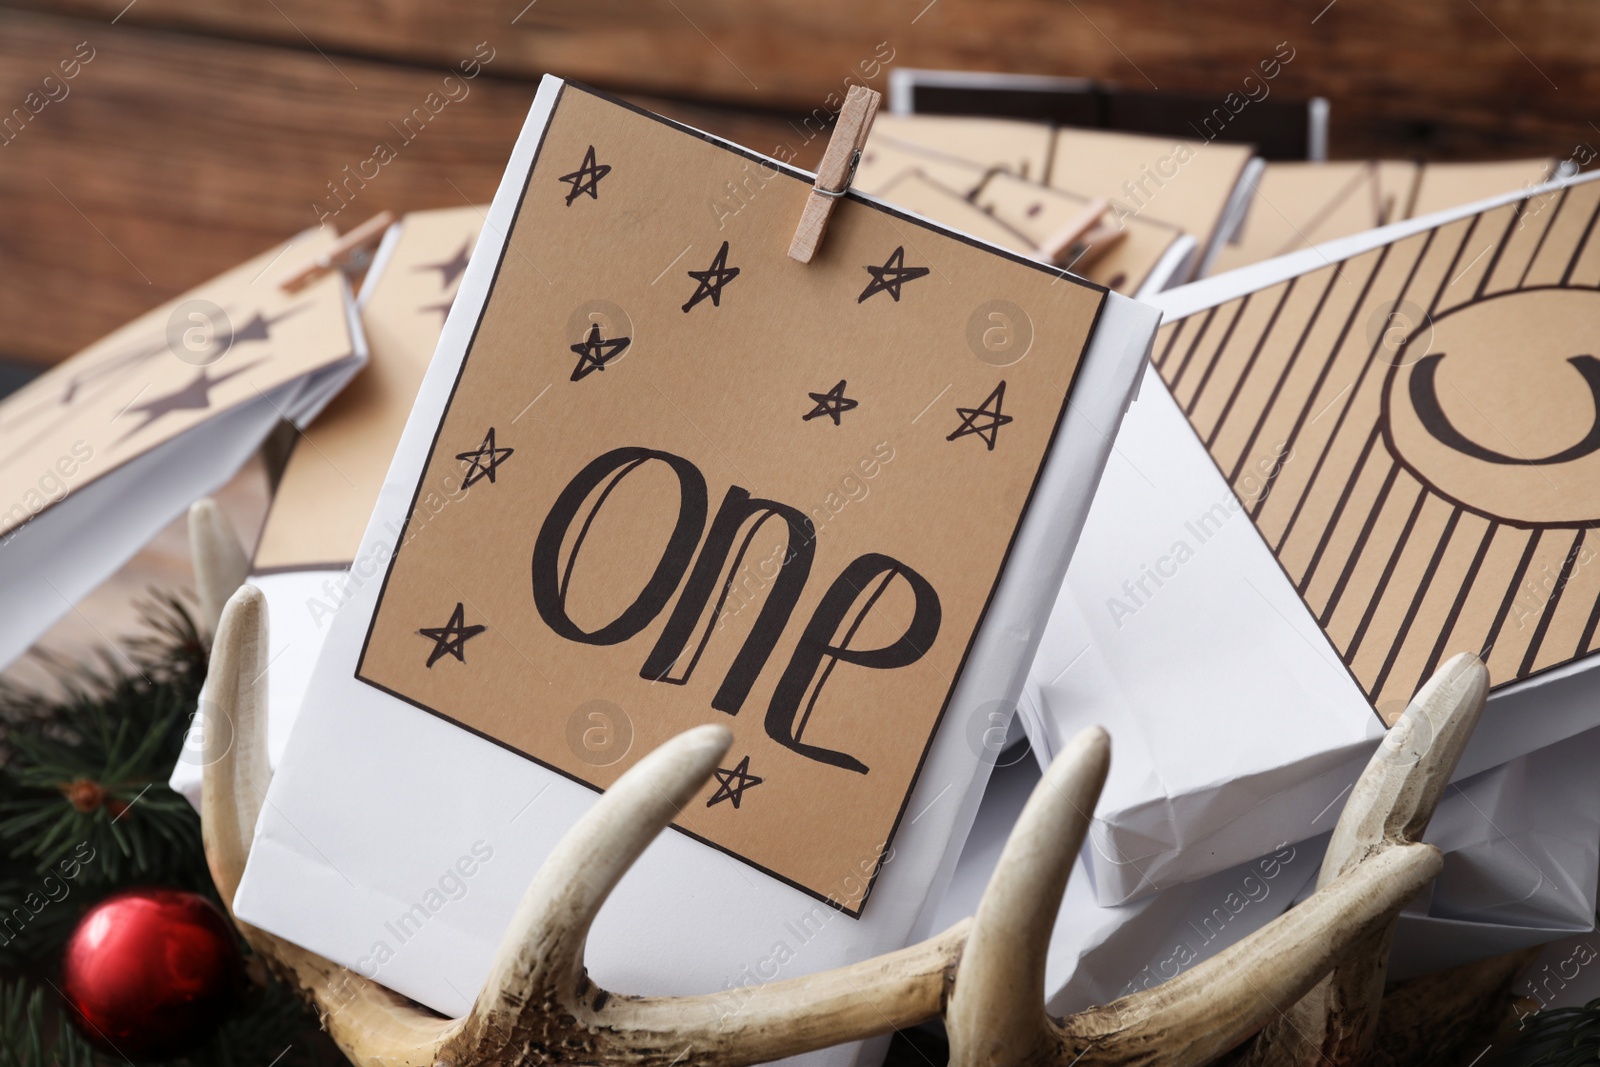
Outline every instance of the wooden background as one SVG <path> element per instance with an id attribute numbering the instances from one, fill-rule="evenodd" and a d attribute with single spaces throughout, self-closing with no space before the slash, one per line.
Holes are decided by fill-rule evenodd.
<path id="1" fill-rule="evenodd" d="M 1600 6 L 1575 0 L 1216 0 L 1206 5 L 1162 0 L 391 0 L 6 0 L 0 3 L 0 117 L 10 114 L 84 40 L 95 50 L 62 100 L 49 104 L 0 150 L 0 359 L 54 362 L 170 296 L 312 223 L 327 183 L 369 156 L 457 63 L 479 51 L 494 55 L 466 98 L 450 104 L 365 187 L 338 222 L 348 226 L 378 210 L 445 206 L 489 199 L 541 73 L 549 71 L 629 94 L 652 107 L 766 151 L 791 142 L 813 166 L 822 142 L 803 143 L 795 129 L 878 53 L 898 64 L 1092 76 L 1131 86 L 1226 94 L 1285 40 L 1296 52 L 1271 89 L 1285 98 L 1325 95 L 1332 101 L 1331 155 L 1484 158 L 1534 154 L 1568 157 L 1580 143 L 1599 143 Z"/>

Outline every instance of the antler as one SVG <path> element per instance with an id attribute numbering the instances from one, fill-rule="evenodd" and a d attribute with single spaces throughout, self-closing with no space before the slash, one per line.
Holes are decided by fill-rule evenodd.
<path id="1" fill-rule="evenodd" d="M 953 1067 L 1009 1067 L 1020 1064 L 1098 1065 L 1159 1063 L 1174 1065 L 1205 1065 L 1242 1042 L 1309 990 L 1360 939 L 1381 926 L 1437 874 L 1442 860 L 1432 846 L 1410 845 L 1374 857 L 1324 887 L 1309 900 L 1220 955 L 1159 986 L 1057 1022 L 1044 1013 L 1044 975 L 1049 933 L 1106 773 L 1110 744 L 1103 730 L 1093 728 L 1080 734 L 1052 765 L 1020 815 L 977 912 L 946 1015 Z"/>
<path id="2" fill-rule="evenodd" d="M 200 628 L 207 635 L 216 635 L 224 607 L 230 596 L 245 582 L 249 568 L 249 560 L 233 527 L 214 500 L 207 497 L 192 503 L 188 515 L 188 527 L 196 589 L 200 605 Z"/>
<path id="3" fill-rule="evenodd" d="M 644 849 L 703 785 L 732 740 L 721 726 L 701 726 L 668 741 L 624 774 L 572 828 L 541 867 L 506 933 L 484 989 L 465 1020 L 444 1020 L 318 955 L 242 923 L 236 924 L 252 947 L 318 1008 L 333 1039 L 360 1067 L 466 1067 L 522 1063 L 753 1064 L 877 1035 L 937 1017 L 968 925 L 965 921 L 926 942 L 851 966 L 743 990 L 689 997 L 643 998 L 614 996 L 590 982 L 582 965 L 586 934 L 609 893 Z M 233 745 L 223 746 L 221 730 L 208 731 L 203 802 L 204 842 L 215 882 L 230 911 L 270 776 L 264 755 L 266 624 L 264 597 L 247 584 L 228 601 L 218 633 L 208 690 L 218 712 L 233 719 Z"/>
<path id="4" fill-rule="evenodd" d="M 1421 688 L 1378 748 L 1351 793 L 1333 833 L 1319 873 L 1319 889 L 1381 854 L 1420 840 L 1486 704 L 1489 681 L 1488 670 L 1478 657 L 1464 652 L 1452 658 Z M 1342 1067 L 1364 1061 L 1377 1029 L 1390 945 L 1398 915 L 1364 937 L 1316 988 L 1261 1032 L 1244 1064 L 1273 1064 L 1288 1067 Z"/>
<path id="5" fill-rule="evenodd" d="M 615 997 L 591 983 L 582 963 L 587 933 L 607 896 L 645 848 L 702 786 L 729 746 L 730 734 L 721 726 L 703 726 L 676 737 L 640 761 L 595 802 L 542 865 L 509 927 L 484 989 L 465 1020 L 444 1020 L 323 958 L 243 923 L 238 927 L 254 949 L 318 1008 L 333 1039 L 359 1067 L 472 1067 L 534 1063 L 700 1064 L 739 1067 L 881 1034 L 946 1013 L 953 1067 L 1010 1067 L 1021 1063 L 1202 1065 L 1238 1046 L 1330 974 L 1361 973 L 1382 946 L 1400 908 L 1438 873 L 1438 850 L 1415 843 L 1482 704 L 1481 679 L 1454 659 L 1407 711 L 1409 730 L 1368 767 L 1348 804 L 1315 895 L 1229 950 L 1160 986 L 1057 1022 L 1044 1013 L 1043 988 L 1048 935 L 1109 765 L 1109 740 L 1101 729 L 1085 730 L 1051 766 L 1017 823 L 974 920 L 913 947 L 836 970 L 747 989 L 692 997 Z M 263 750 L 266 619 L 260 592 L 246 585 L 230 599 L 219 628 L 208 694 L 234 725 L 232 745 L 209 730 L 204 798 L 205 846 L 219 890 L 230 910 L 270 775 Z M 1278 1043 L 1262 1042 L 1257 1059 L 1276 1062 Z"/>

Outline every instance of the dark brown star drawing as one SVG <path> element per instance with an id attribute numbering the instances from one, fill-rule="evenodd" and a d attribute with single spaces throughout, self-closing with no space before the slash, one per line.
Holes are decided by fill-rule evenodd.
<path id="1" fill-rule="evenodd" d="M 485 631 L 486 627 L 482 625 L 466 625 L 464 621 L 464 604 L 458 601 L 448 623 L 444 627 L 423 628 L 416 632 L 435 642 L 435 646 L 430 652 L 426 665 L 430 669 L 443 656 L 450 655 L 465 664 L 464 649 L 465 642 Z"/>
<path id="2" fill-rule="evenodd" d="M 450 289 L 467 267 L 470 255 L 471 241 L 464 241 L 458 251 L 448 260 L 437 263 L 418 265 L 412 269 L 417 272 L 435 270 L 440 272 L 440 290 Z"/>
<path id="3" fill-rule="evenodd" d="M 957 407 L 957 412 L 962 418 L 961 425 L 946 438 L 950 442 L 964 436 L 975 435 L 984 441 L 989 451 L 994 451 L 999 428 L 1013 421 L 1013 416 L 1003 415 L 1001 411 L 1006 385 L 1003 379 L 978 408 Z"/>
<path id="4" fill-rule="evenodd" d="M 496 448 L 495 428 L 490 427 L 481 445 L 477 450 L 456 454 L 456 459 L 470 464 L 463 478 L 462 489 L 468 488 L 486 478 L 492 485 L 496 480 L 496 469 L 515 453 L 513 448 Z"/>
<path id="5" fill-rule="evenodd" d="M 708 297 L 714 306 L 720 307 L 720 297 L 724 286 L 740 274 L 740 268 L 727 266 L 727 259 L 729 251 L 729 241 L 724 241 L 709 267 L 703 271 L 687 271 L 688 275 L 699 283 L 695 292 L 681 308 L 685 314 Z"/>
<path id="6" fill-rule="evenodd" d="M 599 323 L 592 323 L 588 334 L 582 342 L 569 346 L 571 351 L 580 357 L 571 375 L 571 381 L 577 382 L 592 372 L 604 370 L 607 364 L 619 357 L 631 342 L 631 337 L 621 337 L 609 339 L 602 338 Z"/>
<path id="7" fill-rule="evenodd" d="M 713 772 L 719 783 L 717 790 L 707 803 L 706 807 L 712 807 L 724 801 L 730 801 L 735 809 L 740 809 L 743 792 L 762 783 L 765 779 L 748 774 L 750 758 L 747 754 L 732 770 L 718 768 Z"/>
<path id="8" fill-rule="evenodd" d="M 611 166 L 597 163 L 594 145 L 590 145 L 578 170 L 560 177 L 559 181 L 570 184 L 572 188 L 565 198 L 565 205 L 570 207 L 578 196 L 585 194 L 598 201 L 597 187 L 600 181 L 610 173 Z"/>
<path id="9" fill-rule="evenodd" d="M 905 267 L 904 262 L 904 246 L 898 246 L 882 266 L 867 266 L 863 268 L 873 277 L 857 299 L 859 304 L 878 292 L 887 292 L 895 302 L 899 302 L 901 295 L 901 286 L 907 281 L 923 277 L 930 273 L 930 267 Z"/>
<path id="10" fill-rule="evenodd" d="M 185 386 L 126 410 L 145 416 L 140 422 L 125 433 L 120 440 L 126 440 L 166 415 L 181 411 L 207 410 L 211 405 L 210 389 L 260 365 L 266 360 L 257 360 L 215 377 L 211 376 L 209 367 L 200 367 L 196 374 Z"/>
<path id="11" fill-rule="evenodd" d="M 813 409 L 802 417 L 803 421 L 825 416 L 830 418 L 835 426 L 840 425 L 841 414 L 858 407 L 858 401 L 845 396 L 846 380 L 840 380 L 837 384 L 825 393 L 808 392 L 808 396 L 816 405 Z"/>

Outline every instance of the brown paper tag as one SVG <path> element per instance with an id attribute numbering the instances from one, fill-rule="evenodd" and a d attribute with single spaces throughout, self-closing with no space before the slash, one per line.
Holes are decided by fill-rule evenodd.
<path id="1" fill-rule="evenodd" d="M 913 115 L 881 115 L 874 125 L 874 140 L 880 137 L 889 142 L 915 145 L 973 164 L 981 171 L 1000 169 L 1032 181 L 1047 182 L 1054 131 L 1048 124 L 1002 119 Z M 932 175 L 945 184 L 954 184 L 940 175 Z"/>
<path id="2" fill-rule="evenodd" d="M 1484 656 L 1496 686 L 1551 668 L 1596 650 L 1600 600 L 1600 341 L 1600 240 L 1595 239 L 1600 183 L 1589 182 L 1474 215 L 1261 290 L 1165 326 L 1153 350 L 1157 369 L 1325 633 L 1385 722 L 1392 724 L 1416 689 L 1446 657 L 1465 650 Z"/>
<path id="3" fill-rule="evenodd" d="M 291 295 L 276 284 L 283 275 L 333 242 L 332 232 L 312 230 L 153 310 L 49 370 L 0 403 L 0 534 L 8 534 L 76 491 L 228 409 L 259 400 L 281 385 L 354 356 L 341 280 L 331 275 Z"/>
<path id="4" fill-rule="evenodd" d="M 1136 216 L 1175 225 L 1194 235 L 1203 251 L 1211 243 L 1253 152 L 1251 146 L 1209 141 L 1188 141 L 1107 131 L 1065 128 L 1057 129 L 1047 183 L 1083 195 L 1108 198 L 1118 219 Z"/>
<path id="5" fill-rule="evenodd" d="M 1383 225 L 1482 200 L 1547 181 L 1554 167 L 1554 160 L 1534 159 L 1491 163 L 1416 163 L 1397 161 L 1330 163 L 1268 162 L 1256 186 L 1243 224 L 1214 259 L 1208 274 L 1217 274 Z"/>
<path id="6" fill-rule="evenodd" d="M 1548 157 L 1519 160 L 1484 162 L 1429 163 L 1421 165 L 1417 186 L 1406 217 L 1416 217 L 1541 184 L 1553 177 L 1557 161 Z"/>
<path id="7" fill-rule="evenodd" d="M 1137 219 L 1193 233 L 1204 250 L 1215 234 L 1252 153 L 1250 146 L 1217 142 L 1189 141 L 1094 129 L 1083 129 L 1001 119 L 913 115 L 880 117 L 868 149 L 881 146 L 865 190 L 871 193 L 913 167 L 965 195 L 975 191 L 989 172 L 997 171 L 1089 198 L 1110 199 L 1113 218 L 1123 224 Z M 918 150 L 947 158 L 939 167 L 917 162 Z"/>
<path id="8" fill-rule="evenodd" d="M 1221 247 L 1208 272 L 1213 275 L 1403 219 L 1411 201 L 1417 164 L 1364 162 L 1334 163 L 1268 162 L 1258 181 L 1244 220 L 1232 239 Z"/>
<path id="9" fill-rule="evenodd" d="M 484 208 L 468 207 L 407 214 L 402 221 L 399 237 L 361 313 L 369 350 L 369 364 L 297 439 L 276 490 L 255 553 L 253 572 L 345 568 L 353 561 L 479 231 Z"/>
<path id="10" fill-rule="evenodd" d="M 855 915 L 902 819 L 923 758 L 958 679 L 1061 419 L 1104 295 L 1098 288 L 850 197 L 839 202 L 816 260 L 800 265 L 785 254 L 810 184 L 739 151 L 576 86 L 565 86 L 547 127 L 376 609 L 356 676 L 597 789 L 667 739 L 702 722 L 726 725 L 736 740 L 711 783 L 680 812 L 677 827 Z M 716 212 L 729 184 L 760 169 L 738 213 Z"/>

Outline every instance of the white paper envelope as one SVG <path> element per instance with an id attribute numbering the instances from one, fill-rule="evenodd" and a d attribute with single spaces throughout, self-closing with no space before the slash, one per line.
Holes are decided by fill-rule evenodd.
<path id="1" fill-rule="evenodd" d="M 618 318 L 580 318 L 554 357 L 528 329 L 503 335 L 527 346 L 527 382 L 473 402 L 507 405 L 490 458 L 481 448 L 465 498 L 442 505 L 416 540 L 403 540 L 396 569 L 422 540 L 523 491 L 524 479 L 556 465 L 557 443 L 541 438 L 580 389 L 633 388 L 673 356 L 666 340 L 690 314 L 728 313 L 771 272 L 786 272 L 792 293 L 838 278 L 846 300 L 781 313 L 803 330 L 836 317 L 841 339 L 864 317 L 917 307 L 913 286 L 947 283 L 917 273 L 893 303 L 850 258 L 852 241 L 883 226 L 902 268 L 928 262 L 956 278 L 977 245 L 855 194 L 839 202 L 819 259 L 804 267 L 783 257 L 811 177 L 547 77 L 519 140 L 365 534 L 360 553 L 383 559 L 419 500 L 419 478 L 456 396 L 471 393 L 485 306 L 494 309 L 497 278 L 528 275 L 528 313 L 540 313 L 541 271 L 558 287 L 561 238 L 513 229 L 525 202 L 560 226 L 622 207 L 630 213 L 589 241 L 588 250 L 621 247 L 682 214 L 688 228 L 657 263 L 621 256 L 609 273 L 652 291 L 631 312 L 641 348 L 613 363 L 584 340 L 616 341 Z M 539 763 L 355 677 L 376 617 L 381 632 L 380 582 L 359 587 L 334 619 L 264 809 L 236 906 L 240 918 L 308 947 L 449 1015 L 467 1011 L 510 916 L 541 861 L 597 795 L 574 774 L 546 766 L 565 754 L 542 752 Z M 898 947 L 930 930 L 934 904 L 951 872 L 988 772 L 982 732 L 1006 721 L 1021 684 L 1157 321 L 1149 309 L 1106 293 L 1026 507 L 939 727 L 932 735 L 870 893 L 852 912 L 685 833 L 663 833 L 622 881 L 588 939 L 588 967 L 598 982 L 627 993 L 688 993 L 766 981 L 844 964 Z M 766 471 L 772 458 L 741 443 L 792 431 L 843 432 L 831 416 L 808 421 L 786 391 L 721 387 L 730 356 L 710 332 L 695 350 L 705 396 L 673 396 L 668 405 L 728 404 L 726 425 L 695 419 L 737 466 Z M 444 580 L 415 594 L 446 596 L 479 630 L 461 660 L 447 650 L 416 675 L 473 682 L 466 669 L 483 662 L 528 663 L 498 632 L 535 626 L 532 611 L 497 615 L 479 605 L 498 595 L 526 595 L 525 562 L 514 579 L 459 597 Z M 934 389 L 917 402 L 941 428 L 924 430 L 914 407 L 894 440 L 895 455 L 858 509 L 898 507 L 891 475 L 937 444 L 987 449 L 953 422 L 955 402 Z M 718 189 L 719 169 L 753 163 L 771 178 L 731 221 L 668 189 L 685 180 Z M 951 382 L 998 371 L 960 336 L 914 353 L 924 368 L 951 358 Z M 870 349 L 850 346 L 838 395 L 861 400 L 843 419 L 872 410 Z M 814 845 L 855 830 L 839 821 L 819 828 L 800 805 L 784 812 L 785 834 Z M 627 154 L 630 147 L 659 141 L 662 153 L 697 152 L 702 164 L 666 174 Z M 493 706 L 569 722 L 569 708 L 546 709 L 538 683 Z M 650 748 L 651 716 L 671 695 L 665 685 L 634 703 L 635 749 Z M 1093 286 L 1049 274 L 1040 283 L 1067 307 Z M 1044 268 L 985 249 L 986 277 Z M 692 296 L 685 275 L 728 285 L 718 305 Z M 773 776 L 771 762 L 727 770 L 728 779 Z M 427 652 L 417 634 L 399 632 L 401 652 Z M 618 415 L 594 432 L 628 430 L 632 421 Z M 755 813 L 766 788 L 758 784 L 744 802 Z M 851 1050 L 820 1054 L 817 1062 L 843 1062 Z M 710 694 L 700 675 L 681 691 Z M 983 521 L 950 501 L 959 522 Z M 557 663 L 540 652 L 541 669 L 560 675 Z M 1027 360 L 1061 358 L 1037 346 Z M 492 546 L 469 536 L 477 559 Z M 745 718 L 710 716 L 740 730 Z M 454 682 L 430 700 L 452 700 Z M 763 702 L 773 679 L 759 675 Z M 755 345 L 740 360 L 766 358 Z"/>
<path id="2" fill-rule="evenodd" d="M 1110 904 L 1224 869 L 1260 852 L 1260 841 L 1303 838 L 1358 773 L 1377 738 L 1439 661 L 1463 649 L 1485 655 L 1494 691 L 1457 774 L 1466 777 L 1600 724 L 1593 660 L 1600 589 L 1593 524 L 1600 515 L 1600 434 L 1596 429 L 1600 366 L 1588 353 L 1600 344 L 1600 243 L 1591 239 L 1600 186 L 1585 178 L 1361 234 L 1158 295 L 1167 316 L 1142 393 L 1125 421 L 1039 654 L 1024 704 L 1042 757 L 1088 722 L 1102 722 L 1143 757 L 1114 767 L 1091 833 L 1096 899 Z"/>

